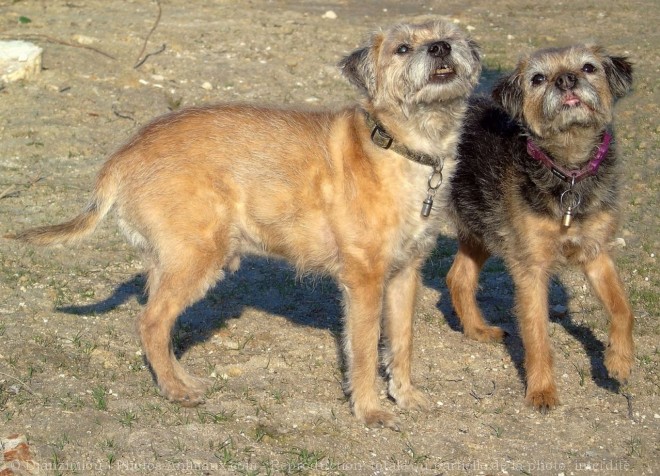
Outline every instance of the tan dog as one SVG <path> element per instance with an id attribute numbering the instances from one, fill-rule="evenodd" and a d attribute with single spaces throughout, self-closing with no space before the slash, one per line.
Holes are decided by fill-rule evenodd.
<path id="1" fill-rule="evenodd" d="M 451 184 L 451 215 L 457 224 L 459 250 L 447 278 L 453 303 L 467 336 L 482 341 L 501 340 L 503 330 L 485 323 L 476 301 L 479 271 L 491 253 L 504 259 L 515 285 L 516 310 L 525 351 L 528 403 L 545 412 L 558 403 L 548 331 L 548 288 L 550 275 L 560 266 L 579 265 L 611 317 L 608 349 L 605 354 L 605 365 L 611 377 L 624 381 L 629 375 L 634 359 L 632 330 L 634 321 L 632 312 L 608 249 L 619 220 L 621 163 L 617 158 L 610 132 L 615 101 L 628 93 L 632 83 L 632 67 L 626 58 L 608 55 L 603 48 L 593 45 L 575 45 L 570 47 L 541 50 L 521 60 L 515 71 L 496 86 L 492 98 L 477 98 L 472 101 L 459 150 L 460 160 Z"/>
<path id="2" fill-rule="evenodd" d="M 441 214 L 424 203 L 426 217 L 419 214 L 426 197 L 432 197 L 442 176 L 452 172 L 466 99 L 478 80 L 481 69 L 477 47 L 450 23 L 439 21 L 418 25 L 403 24 L 373 36 L 368 44 L 345 58 L 340 65 L 344 75 L 366 95 L 363 104 L 335 112 L 312 112 L 241 105 L 220 105 L 187 109 L 155 119 L 110 158 L 101 169 L 91 201 L 81 214 L 67 223 L 20 232 L 15 238 L 42 245 L 72 242 L 90 234 L 114 203 L 121 227 L 131 242 L 143 250 L 148 263 L 148 302 L 139 322 L 139 332 L 146 355 L 165 397 L 190 406 L 202 402 L 206 386 L 184 370 L 173 355 L 170 334 L 179 313 L 198 299 L 223 275 L 223 270 L 236 270 L 243 253 L 270 254 L 288 259 L 300 273 L 317 272 L 332 275 L 339 281 L 344 296 L 348 388 L 356 417 L 365 423 L 397 427 L 394 414 L 380 406 L 377 387 L 378 349 L 382 323 L 389 350 L 385 363 L 390 377 L 389 393 L 402 408 L 425 407 L 426 399 L 411 383 L 412 321 L 421 263 L 435 244 Z M 442 203 L 446 187 L 441 187 L 436 197 Z"/>

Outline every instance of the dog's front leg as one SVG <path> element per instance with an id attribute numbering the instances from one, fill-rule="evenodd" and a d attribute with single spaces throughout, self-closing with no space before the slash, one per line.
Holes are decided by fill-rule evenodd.
<path id="1" fill-rule="evenodd" d="M 605 356 L 605 365 L 610 376 L 622 382 L 628 378 L 634 361 L 634 349 L 632 333 L 634 317 L 623 287 L 611 257 L 606 252 L 601 252 L 595 259 L 584 264 L 584 271 L 595 293 L 602 303 L 610 317 L 609 343 Z"/>
<path id="2" fill-rule="evenodd" d="M 525 365 L 527 385 L 526 398 L 528 404 L 543 412 L 553 408 L 558 404 L 557 392 L 553 374 L 553 361 L 548 330 L 548 295 L 549 275 L 546 268 L 537 264 L 517 263 L 509 267 L 516 287 L 516 313 L 520 324 L 520 328 L 525 354 Z"/>
<path id="3" fill-rule="evenodd" d="M 416 262 L 395 274 L 388 282 L 385 293 L 385 313 L 384 330 L 388 348 L 385 358 L 385 363 L 389 378 L 388 387 L 389 394 L 401 408 L 426 410 L 430 407 L 430 403 L 423 393 L 416 389 L 412 384 L 411 373 L 413 330 L 412 326 L 418 288 L 420 280 L 420 274 L 419 269 L 422 263 Z"/>
<path id="4" fill-rule="evenodd" d="M 378 347 L 380 335 L 380 320 L 382 312 L 384 274 L 361 268 L 362 273 L 355 270 L 342 280 L 344 292 L 346 319 L 344 344 L 347 361 L 347 382 L 354 414 L 357 418 L 369 426 L 383 426 L 398 430 L 398 421 L 395 415 L 382 407 L 379 401 L 377 389 Z"/>

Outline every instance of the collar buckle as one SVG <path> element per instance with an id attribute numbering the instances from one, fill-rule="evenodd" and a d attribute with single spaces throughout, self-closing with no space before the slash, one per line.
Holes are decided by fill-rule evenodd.
<path id="1" fill-rule="evenodd" d="M 372 131 L 371 135 L 371 139 L 373 143 L 380 147 L 384 149 L 389 149 L 393 143 L 393 139 L 379 124 L 375 124 Z"/>

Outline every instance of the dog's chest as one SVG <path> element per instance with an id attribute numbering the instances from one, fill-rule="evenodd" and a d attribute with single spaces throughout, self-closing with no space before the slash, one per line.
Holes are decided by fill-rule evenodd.
<path id="1" fill-rule="evenodd" d="M 399 231 L 394 244 L 393 260 L 397 268 L 413 259 L 426 256 L 434 247 L 441 228 L 442 222 L 446 217 L 445 211 L 448 194 L 448 183 L 443 183 L 435 190 L 429 190 L 429 177 L 431 173 L 430 168 L 405 182 L 404 187 L 404 192 L 401 197 L 402 202 Z"/>

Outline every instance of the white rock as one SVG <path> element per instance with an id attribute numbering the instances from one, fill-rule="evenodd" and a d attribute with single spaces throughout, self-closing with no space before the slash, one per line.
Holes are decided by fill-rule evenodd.
<path id="1" fill-rule="evenodd" d="M 28 42 L 22 41 L 0 41 L 0 82 L 12 82 L 24 79 L 30 79 L 39 73 L 41 69 L 42 48 Z"/>
<path id="2" fill-rule="evenodd" d="M 331 20 L 337 19 L 337 15 L 334 11 L 330 10 L 328 11 L 326 11 L 322 16 L 322 18 L 327 19 L 333 19 Z"/>
<path id="3" fill-rule="evenodd" d="M 213 89 L 213 87 L 211 83 L 207 81 L 202 84 L 201 87 L 206 90 L 209 91 Z"/>

